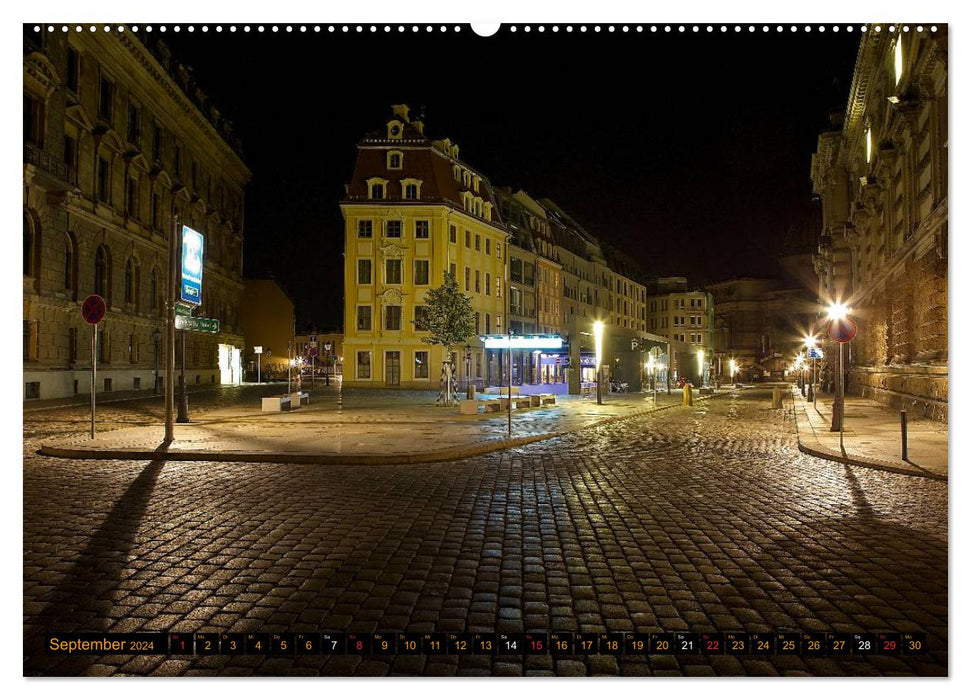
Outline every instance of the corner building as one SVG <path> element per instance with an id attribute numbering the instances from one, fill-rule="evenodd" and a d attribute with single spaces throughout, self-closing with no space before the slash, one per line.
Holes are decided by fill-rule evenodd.
<path id="1" fill-rule="evenodd" d="M 175 218 L 205 235 L 203 298 L 198 314 L 221 320 L 220 334 L 186 333 L 185 360 L 188 385 L 241 382 L 239 308 L 242 291 L 243 187 L 251 178 L 230 125 L 191 79 L 191 72 L 174 60 L 164 43 L 142 32 L 51 32 L 24 27 L 23 296 L 23 378 L 24 400 L 63 397 L 90 391 L 91 329 L 81 316 L 81 302 L 92 293 L 107 301 L 107 313 L 99 328 L 97 391 L 150 390 L 162 380 L 168 253 Z"/>
<path id="2" fill-rule="evenodd" d="M 425 135 L 423 118 L 412 118 L 408 105 L 394 105 L 389 119 L 380 130 L 369 134 L 357 144 L 357 159 L 341 205 L 345 225 L 345 332 L 343 352 L 343 382 L 347 386 L 438 390 L 443 360 L 453 360 L 461 387 L 469 380 L 480 386 L 501 381 L 498 353 L 486 352 L 477 338 L 469 338 L 467 371 L 464 347 L 453 349 L 452 358 L 445 358 L 443 348 L 422 342 L 423 304 L 426 292 L 443 284 L 446 270 L 452 272 L 462 291 L 471 297 L 476 316 L 476 334 L 506 332 L 507 233 L 488 179 L 459 158 L 459 146 L 449 139 L 433 140 Z"/>
<path id="3" fill-rule="evenodd" d="M 837 300 L 847 304 L 859 326 L 858 336 L 849 343 L 847 393 L 873 398 L 888 405 L 946 422 L 948 402 L 948 175 L 947 26 L 939 26 L 937 32 L 867 32 L 861 43 L 845 115 L 833 118 L 833 129 L 820 135 L 811 170 L 813 189 L 822 199 L 823 226 L 813 263 L 819 278 L 819 302 L 825 305 Z M 828 356 L 833 358 L 836 346 L 830 344 Z"/>

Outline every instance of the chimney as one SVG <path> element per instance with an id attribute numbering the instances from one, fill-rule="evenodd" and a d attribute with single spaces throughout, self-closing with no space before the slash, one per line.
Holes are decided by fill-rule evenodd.
<path id="1" fill-rule="evenodd" d="M 409 113 L 410 109 L 407 104 L 397 104 L 392 106 L 392 110 L 394 115 L 401 118 L 405 123 L 410 123 L 409 117 Z"/>

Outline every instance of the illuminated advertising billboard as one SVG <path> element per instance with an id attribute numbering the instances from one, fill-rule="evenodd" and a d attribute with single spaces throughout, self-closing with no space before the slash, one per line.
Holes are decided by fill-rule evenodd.
<path id="1" fill-rule="evenodd" d="M 180 299 L 184 302 L 196 305 L 201 304 L 201 293 L 203 269 L 204 238 L 202 234 L 184 225 L 182 231 L 182 243 L 181 266 Z"/>

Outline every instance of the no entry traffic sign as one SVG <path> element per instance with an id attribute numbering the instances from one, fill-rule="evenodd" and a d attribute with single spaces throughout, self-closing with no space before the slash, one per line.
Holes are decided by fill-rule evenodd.
<path id="1" fill-rule="evenodd" d="M 106 304 L 104 299 L 98 295 L 92 294 L 85 298 L 82 304 L 81 311 L 82 316 L 85 321 L 90 324 L 95 325 L 101 322 L 105 316 L 106 310 Z"/>
<path id="2" fill-rule="evenodd" d="M 844 318 L 830 321 L 828 328 L 828 333 L 832 340 L 838 343 L 843 343 L 851 341 L 857 333 L 858 327 L 855 321 L 848 316 Z"/>

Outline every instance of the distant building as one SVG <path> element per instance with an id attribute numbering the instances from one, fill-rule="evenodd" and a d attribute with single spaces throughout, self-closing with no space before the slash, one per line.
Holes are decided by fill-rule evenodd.
<path id="1" fill-rule="evenodd" d="M 322 332 L 312 329 L 305 329 L 304 332 L 295 336 L 296 355 L 304 360 L 305 365 L 315 365 L 317 373 L 323 373 L 328 367 L 333 375 L 341 375 L 343 370 L 343 333 L 338 331 Z M 311 350 L 315 346 L 317 353 L 315 359 L 311 363 Z"/>
<path id="2" fill-rule="evenodd" d="M 295 306 L 289 297 L 274 279 L 246 279 L 244 283 L 240 324 L 246 344 L 244 354 L 248 374 L 255 380 L 259 361 L 262 379 L 275 378 L 285 378 L 291 359 L 297 355 L 295 347 Z M 254 347 L 262 348 L 262 357 L 258 359 Z"/>
<path id="3" fill-rule="evenodd" d="M 229 124 L 192 80 L 189 70 L 175 62 L 162 42 L 142 32 L 33 32 L 33 25 L 24 26 L 23 395 L 24 399 L 61 397 L 90 392 L 90 328 L 81 317 L 80 304 L 90 294 L 102 295 L 109 309 L 99 329 L 98 391 L 149 390 L 162 378 L 169 241 L 175 219 L 205 234 L 205 251 L 200 315 L 220 319 L 219 334 L 186 333 L 185 359 L 189 384 L 235 383 L 241 380 L 239 355 L 243 340 L 239 327 L 243 233 L 243 188 L 250 178 Z"/>
<path id="4" fill-rule="evenodd" d="M 868 32 L 862 39 L 844 118 L 833 118 L 833 129 L 820 135 L 811 170 L 813 189 L 822 199 L 823 217 L 820 242 L 814 261 L 819 277 L 819 302 L 842 301 L 852 308 L 860 331 L 851 344 L 848 393 L 876 398 L 882 402 L 946 421 L 948 393 L 948 178 L 947 27 L 939 26 L 936 32 L 884 33 Z"/>
<path id="5" fill-rule="evenodd" d="M 713 370 L 714 348 L 714 306 L 711 295 L 705 291 L 690 288 L 685 277 L 666 277 L 655 280 L 650 286 L 647 299 L 648 331 L 665 337 L 675 346 L 671 362 L 671 370 L 678 376 L 685 376 L 697 385 L 708 382 L 717 373 Z"/>

